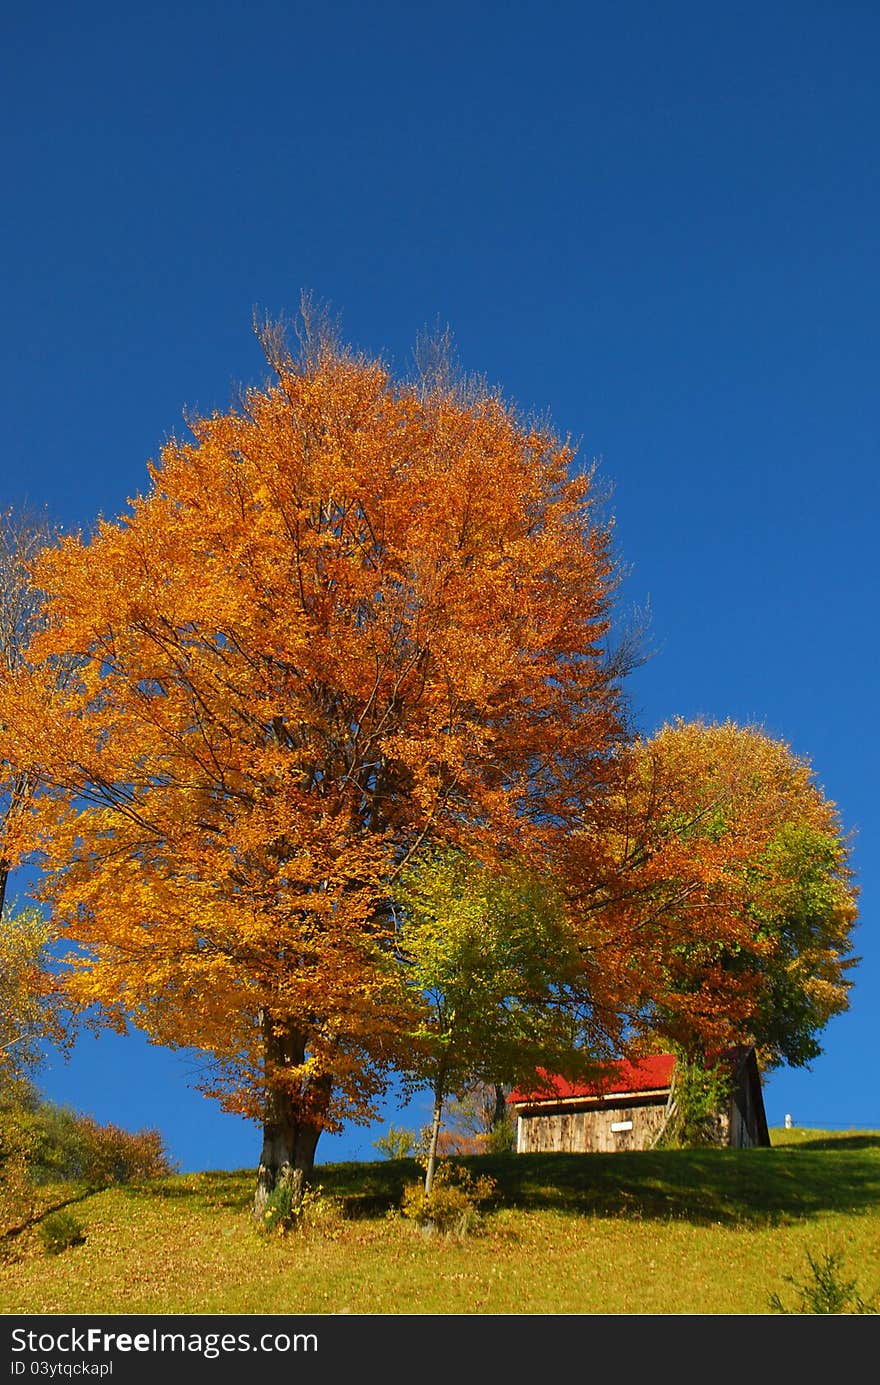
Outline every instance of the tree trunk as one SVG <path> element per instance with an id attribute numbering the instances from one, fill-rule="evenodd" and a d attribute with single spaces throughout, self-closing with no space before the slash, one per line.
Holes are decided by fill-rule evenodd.
<path id="1" fill-rule="evenodd" d="M 432 1125 L 428 1152 L 425 1183 L 425 1196 L 429 1197 L 432 1190 L 437 1160 L 437 1150 L 443 1103 L 445 1074 L 441 1074 L 435 1085 L 434 1092 L 434 1101 Z"/>
<path id="2" fill-rule="evenodd" d="M 508 1116 L 508 1111 L 505 1088 L 502 1084 L 494 1083 L 494 1092 L 495 1100 L 491 1123 L 491 1129 L 496 1130 L 504 1124 Z"/>
<path id="3" fill-rule="evenodd" d="M 22 809 L 29 796 L 30 788 L 27 776 L 19 773 L 14 779 L 3 825 L 4 834 L 12 820 L 21 814 Z M 12 868 L 10 860 L 4 857 L 0 861 L 0 920 L 5 908 L 9 876 Z"/>
<path id="4" fill-rule="evenodd" d="M 253 1212 L 256 1219 L 263 1220 L 269 1196 L 277 1188 L 289 1186 L 293 1210 L 299 1209 L 314 1168 L 316 1146 L 324 1125 L 323 1118 L 328 1108 L 332 1089 L 332 1080 L 327 1074 L 311 1079 L 296 1092 L 272 1075 L 305 1061 L 306 1041 L 304 1034 L 289 1030 L 276 1032 L 268 1015 L 264 1013 L 263 1024 L 267 1080 L 261 1156 L 258 1169 Z"/>

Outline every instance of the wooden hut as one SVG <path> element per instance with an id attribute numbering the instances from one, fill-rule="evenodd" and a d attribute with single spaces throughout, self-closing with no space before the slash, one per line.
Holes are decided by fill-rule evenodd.
<path id="1" fill-rule="evenodd" d="M 608 1152 L 651 1148 L 665 1124 L 674 1088 L 675 1054 L 652 1054 L 635 1061 L 619 1060 L 597 1081 L 572 1083 L 561 1077 L 543 1075 L 542 1085 L 532 1090 L 515 1090 L 507 1099 L 517 1116 L 517 1152 Z M 770 1144 L 758 1066 L 754 1047 L 742 1046 L 726 1050 L 718 1059 L 731 1065 L 732 1086 L 727 1108 L 719 1113 L 720 1142 L 734 1148 Z"/>

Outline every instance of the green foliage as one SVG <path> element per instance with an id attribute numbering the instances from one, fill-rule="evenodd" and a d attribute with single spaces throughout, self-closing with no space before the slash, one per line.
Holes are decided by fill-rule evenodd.
<path id="1" fill-rule="evenodd" d="M 55 1255 L 70 1247 L 84 1243 L 85 1235 L 82 1226 L 73 1212 L 68 1209 L 61 1209 L 46 1216 L 39 1225 L 39 1235 L 44 1248 L 48 1254 Z"/>
<path id="2" fill-rule="evenodd" d="M 759 937 L 772 943 L 773 950 L 766 964 L 768 979 L 763 1002 L 753 1022 L 764 1070 L 786 1063 L 803 1067 L 823 1052 L 817 1037 L 831 1017 L 846 1010 L 850 983 L 845 974 L 859 960 L 847 955 L 854 909 L 852 888 L 848 878 L 845 840 L 805 823 L 786 823 L 767 846 L 762 859 L 748 875 L 753 898 L 749 911 Z"/>
<path id="3" fill-rule="evenodd" d="M 777 1292 L 769 1297 L 769 1306 L 772 1312 L 787 1314 L 877 1314 L 876 1295 L 866 1303 L 857 1290 L 855 1279 L 844 1279 L 841 1274 L 842 1256 L 839 1251 L 828 1252 L 818 1261 L 807 1251 L 809 1276 L 800 1284 L 793 1276 L 784 1276 L 785 1282 L 793 1286 L 797 1295 L 795 1306 L 789 1307 L 784 1305 Z"/>
<path id="4" fill-rule="evenodd" d="M 666 1125 L 657 1145 L 661 1148 L 690 1148 L 721 1145 L 726 1142 L 722 1118 L 729 1100 L 732 1084 L 732 1073 L 722 1064 L 708 1065 L 696 1059 L 690 1059 L 678 1052 L 670 1111 Z"/>
<path id="5" fill-rule="evenodd" d="M 13 909 L 6 908 L 0 930 L 0 1092 L 8 1098 L 14 1097 L 27 1082 L 27 1076 L 39 1063 L 41 1042 L 47 1038 L 60 1042 L 63 1037 L 57 1011 L 53 1003 L 55 995 L 46 966 L 46 948 L 50 937 L 48 924 L 38 910 L 32 907 Z"/>
<path id="6" fill-rule="evenodd" d="M 508 1109 L 502 1119 L 491 1126 L 486 1134 L 485 1145 L 485 1151 L 489 1154 L 497 1154 L 514 1153 L 516 1149 L 516 1119 Z"/>
<path id="7" fill-rule="evenodd" d="M 476 1177 L 467 1169 L 442 1159 L 436 1167 L 431 1193 L 426 1194 L 423 1182 L 409 1184 L 404 1188 L 401 1206 L 403 1216 L 414 1221 L 424 1229 L 460 1237 L 477 1230 L 482 1223 L 482 1206 L 496 1191 L 496 1181 L 487 1175 Z"/>
<path id="8" fill-rule="evenodd" d="M 465 1093 L 476 1081 L 494 1084 L 529 1079 L 541 1067 L 575 1077 L 592 1068 L 593 1014 L 580 943 L 560 893 L 551 882 L 514 863 L 495 870 L 455 849 L 431 849 L 412 863 L 396 882 L 395 903 L 400 912 L 396 944 L 405 982 L 422 1007 L 422 1019 L 410 1033 L 404 1075 L 414 1087 L 428 1085 L 433 1093 L 435 1118 L 430 1153 L 436 1155 L 440 1116 L 447 1096 Z"/>
<path id="9" fill-rule="evenodd" d="M 296 1224 L 300 1215 L 301 1204 L 297 1204 L 292 1186 L 287 1180 L 279 1183 L 272 1189 L 267 1198 L 259 1228 L 261 1232 L 266 1234 L 281 1233 L 291 1230 Z"/>
<path id="10" fill-rule="evenodd" d="M 415 861 L 396 883 L 395 901 L 400 913 L 397 944 L 407 984 L 424 1005 L 424 1019 L 412 1034 L 410 1074 L 416 1085 L 428 1084 L 436 1093 L 439 1079 L 442 1094 L 466 1091 L 475 1080 L 515 1082 L 542 1066 L 574 1076 L 590 1067 L 591 1011 L 585 981 L 583 957 L 559 892 L 548 882 L 515 865 L 496 871 L 454 850 L 432 850 Z"/>
<path id="11" fill-rule="evenodd" d="M 373 1145 L 381 1154 L 390 1159 L 402 1159 L 412 1156 L 421 1143 L 418 1136 L 413 1132 L 404 1128 L 400 1128 L 390 1124 L 387 1133 L 373 1141 Z"/>

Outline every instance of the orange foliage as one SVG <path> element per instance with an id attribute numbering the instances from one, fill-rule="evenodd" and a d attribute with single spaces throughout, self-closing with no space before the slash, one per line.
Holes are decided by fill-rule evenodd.
<path id="1" fill-rule="evenodd" d="M 248 393 L 240 409 L 190 422 L 194 440 L 169 443 L 127 513 L 85 538 L 68 538 L 40 560 L 35 580 L 47 594 L 46 624 L 21 668 L 0 689 L 1 753 L 43 784 L 15 844 L 43 870 L 42 900 L 81 952 L 69 985 L 73 997 L 123 1027 L 129 1017 L 157 1042 L 197 1047 L 214 1061 L 213 1088 L 233 1110 L 273 1116 L 330 1128 L 351 1115 L 364 1115 L 382 1080 L 404 1003 L 391 960 L 387 883 L 408 853 L 426 839 L 456 842 L 485 857 L 512 852 L 546 862 L 570 825 L 591 821 L 613 775 L 624 722 L 616 672 L 605 658 L 608 612 L 616 580 L 609 529 L 596 520 L 588 476 L 572 477 L 572 450 L 543 429 L 524 425 L 494 396 L 465 402 L 449 390 L 402 387 L 376 364 L 326 351 L 308 366 L 280 361 L 275 385 Z M 52 681 L 51 660 L 75 655 L 77 672 L 60 691 Z"/>
<path id="2" fill-rule="evenodd" d="M 753 1039 L 766 1046 L 765 1060 L 802 1062 L 819 1051 L 813 1037 L 832 1015 L 846 1008 L 851 930 L 856 917 L 856 895 L 836 806 L 821 793 L 810 767 L 783 743 L 754 728 L 679 722 L 636 744 L 621 758 L 619 787 L 607 805 L 601 832 L 577 831 L 568 840 L 565 867 L 574 908 L 588 908 L 597 999 L 630 1021 L 630 1032 L 652 1047 L 675 1041 L 694 1053 Z"/>

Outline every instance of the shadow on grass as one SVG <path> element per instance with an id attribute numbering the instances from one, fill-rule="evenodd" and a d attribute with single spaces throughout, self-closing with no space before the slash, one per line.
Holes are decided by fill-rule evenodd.
<path id="1" fill-rule="evenodd" d="M 776 1224 L 806 1219 L 830 1211 L 866 1212 L 880 1209 L 880 1135 L 852 1135 L 749 1150 L 690 1150 L 623 1152 L 611 1154 L 538 1154 L 459 1157 L 452 1161 L 495 1180 L 494 1208 L 557 1210 L 566 1214 L 685 1221 L 695 1224 Z M 423 1171 L 414 1159 L 317 1165 L 312 1184 L 340 1202 L 347 1218 L 376 1220 L 399 1207 L 405 1185 L 423 1179 Z M 243 1210 L 251 1204 L 255 1174 L 250 1170 L 179 1175 L 130 1189 L 133 1196 L 187 1200 L 205 1208 Z"/>
<path id="2" fill-rule="evenodd" d="M 828 1136 L 819 1136 L 799 1139 L 789 1142 L 786 1147 L 791 1148 L 811 1150 L 857 1150 L 872 1149 L 880 1151 L 880 1133 L 847 1133 Z"/>
<path id="3" fill-rule="evenodd" d="M 351 1163 L 317 1166 L 311 1184 L 313 1189 L 322 1188 L 327 1195 L 338 1199 L 348 1219 L 374 1219 L 384 1217 L 388 1211 L 399 1206 L 404 1184 L 425 1176 L 414 1160 L 398 1160 L 379 1163 Z M 136 1198 L 185 1203 L 205 1209 L 225 1208 L 240 1211 L 250 1208 L 253 1200 L 256 1175 L 254 1170 L 209 1171 L 169 1177 L 126 1186 L 127 1194 Z"/>
<path id="4" fill-rule="evenodd" d="M 220 1207 L 240 1210 L 252 1202 L 255 1174 L 250 1171 L 208 1171 L 186 1175 L 175 1175 L 138 1184 L 127 1185 L 126 1190 L 131 1196 L 172 1201 L 186 1201 L 201 1206 L 215 1209 Z"/>
<path id="5" fill-rule="evenodd" d="M 876 1141 L 853 1145 L 837 1140 L 811 1149 L 786 1147 L 777 1149 L 651 1151 L 604 1154 L 541 1154 L 467 1157 L 455 1160 L 476 1174 L 484 1173 L 496 1180 L 495 1207 L 553 1210 L 582 1215 L 625 1216 L 662 1220 L 676 1219 L 698 1224 L 778 1223 L 804 1219 L 829 1211 L 867 1211 L 880 1208 L 880 1160 Z M 376 1215 L 398 1205 L 404 1184 L 420 1177 L 421 1171 L 412 1159 L 377 1164 L 323 1166 L 317 1173 L 326 1193 L 342 1197 L 350 1215 Z"/>

